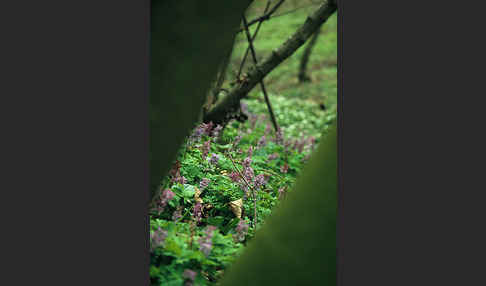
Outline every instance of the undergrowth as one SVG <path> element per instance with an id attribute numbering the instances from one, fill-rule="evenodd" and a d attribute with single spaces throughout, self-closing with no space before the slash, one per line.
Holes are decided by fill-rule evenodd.
<path id="1" fill-rule="evenodd" d="M 285 197 L 308 158 L 319 142 L 320 135 L 335 118 L 334 109 L 323 110 L 314 102 L 286 98 L 272 95 L 272 103 L 280 125 L 281 132 L 276 133 L 266 113 L 266 105 L 258 99 L 251 97 L 241 103 L 249 118 L 246 122 L 231 121 L 222 131 L 220 126 L 204 123 L 196 127 L 188 137 L 178 156 L 170 173 L 161 183 L 161 191 L 154 201 L 150 212 L 151 242 L 151 257 L 150 276 L 153 285 L 208 285 L 215 284 L 253 236 L 255 231 L 264 224 L 266 219 Z"/>

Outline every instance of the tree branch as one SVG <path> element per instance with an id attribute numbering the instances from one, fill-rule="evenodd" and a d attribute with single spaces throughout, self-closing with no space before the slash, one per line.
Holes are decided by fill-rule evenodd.
<path id="1" fill-rule="evenodd" d="M 246 61 L 250 48 L 250 46 L 248 45 L 240 65 L 236 78 L 239 79 L 244 65 Z M 262 23 L 264 22 L 262 21 L 260 21 L 251 39 L 253 41 L 254 41 L 258 33 Z M 264 14 L 266 14 L 270 6 L 271 2 L 271 0 L 269 0 L 267 3 L 267 4 L 263 13 Z"/>
<path id="2" fill-rule="evenodd" d="M 220 123 L 224 122 L 226 115 L 231 112 L 238 110 L 240 100 L 246 96 L 260 81 L 276 67 L 295 52 L 300 47 L 304 44 L 337 9 L 337 4 L 333 0 L 329 0 L 323 4 L 314 12 L 309 16 L 301 27 L 286 41 L 279 47 L 273 51 L 271 55 L 266 58 L 258 65 L 249 71 L 247 80 L 236 86 L 231 89 L 229 94 L 225 97 L 207 113 L 204 119 L 205 122 L 212 121 L 215 123 Z"/>
<path id="3" fill-rule="evenodd" d="M 274 115 L 273 109 L 272 109 L 270 101 L 262 78 L 260 81 L 260 84 L 264 97 L 270 116 L 272 122 L 275 129 L 275 132 L 278 132 L 279 128 Z M 255 65 L 256 69 L 258 64 L 258 63 L 256 55 L 251 37 L 248 27 L 246 18 L 243 14 L 243 21 L 245 28 L 247 38 L 252 55 L 253 61 Z"/>
<path id="4" fill-rule="evenodd" d="M 248 21 L 248 27 L 256 23 L 261 22 L 262 22 L 269 19 L 272 14 L 276 11 L 285 0 L 281 0 L 267 13 L 266 13 L 260 17 L 250 21 L 249 23 Z M 243 27 L 237 32 L 240 32 L 245 30 L 245 28 Z"/>

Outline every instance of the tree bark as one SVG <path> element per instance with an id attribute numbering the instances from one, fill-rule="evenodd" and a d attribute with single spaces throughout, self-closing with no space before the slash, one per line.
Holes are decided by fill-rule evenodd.
<path id="1" fill-rule="evenodd" d="M 271 55 L 266 58 L 258 65 L 249 71 L 247 80 L 231 89 L 228 95 L 209 111 L 204 118 L 205 122 L 213 121 L 215 123 L 223 123 L 229 113 L 234 112 L 239 109 L 239 101 L 243 98 L 268 74 L 276 67 L 295 52 L 298 48 L 302 46 L 337 9 L 336 2 L 330 0 L 323 4 L 313 13 L 308 17 L 303 25 L 286 41 L 279 47 L 273 51 Z"/>

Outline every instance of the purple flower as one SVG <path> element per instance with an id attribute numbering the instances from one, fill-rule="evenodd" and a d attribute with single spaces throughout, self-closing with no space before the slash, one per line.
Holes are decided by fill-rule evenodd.
<path id="1" fill-rule="evenodd" d="M 200 190 L 202 191 L 209 185 L 210 181 L 210 179 L 204 178 L 203 178 L 200 183 Z"/>
<path id="2" fill-rule="evenodd" d="M 248 150 L 248 157 L 250 157 L 251 159 L 253 152 L 253 146 L 250 146 Z"/>
<path id="3" fill-rule="evenodd" d="M 194 205 L 193 216 L 197 223 L 199 223 L 201 221 L 202 213 L 202 204 L 198 202 Z"/>
<path id="4" fill-rule="evenodd" d="M 232 182 L 236 182 L 235 183 L 240 181 L 240 177 L 239 173 L 235 172 L 232 172 L 228 175 L 232 181 Z"/>
<path id="5" fill-rule="evenodd" d="M 212 239 L 214 232 L 217 228 L 214 226 L 208 226 L 207 229 L 206 227 L 205 236 L 199 239 L 200 249 L 200 251 L 204 253 L 207 257 L 208 256 L 212 248 Z"/>
<path id="6" fill-rule="evenodd" d="M 218 124 L 214 129 L 213 131 L 213 135 L 216 139 L 218 137 L 220 132 L 223 128 L 222 126 Z"/>
<path id="7" fill-rule="evenodd" d="M 237 240 L 241 242 L 242 241 L 244 241 L 246 235 L 249 227 L 244 220 L 240 220 L 240 221 L 235 229 L 236 235 Z"/>
<path id="8" fill-rule="evenodd" d="M 163 245 L 168 234 L 169 233 L 165 230 L 159 227 L 158 228 L 158 229 L 153 232 L 150 237 L 151 239 L 151 246 L 152 250 L 160 246 L 164 246 Z"/>
<path id="9" fill-rule="evenodd" d="M 205 142 L 202 147 L 202 156 L 203 160 L 205 160 L 210 150 L 210 147 L 211 141 L 209 140 Z"/>
<path id="10" fill-rule="evenodd" d="M 264 134 L 259 140 L 257 144 L 258 147 L 260 148 L 265 146 L 266 144 L 266 138 Z"/>
<path id="11" fill-rule="evenodd" d="M 168 201 L 172 199 L 175 195 L 170 189 L 165 189 L 167 190 L 164 190 L 162 195 L 163 195 L 164 198 Z"/>
<path id="12" fill-rule="evenodd" d="M 190 137 L 190 141 L 192 142 L 199 141 L 204 133 L 205 131 L 204 127 L 202 125 L 198 125 L 200 126 L 196 127 L 194 131 Z"/>
<path id="13" fill-rule="evenodd" d="M 249 168 L 252 161 L 251 157 L 249 156 L 247 157 L 243 160 L 242 164 L 244 168 Z"/>
<path id="14" fill-rule="evenodd" d="M 195 278 L 196 278 L 197 274 L 196 272 L 189 269 L 185 269 L 182 275 L 183 278 L 191 280 L 191 282 L 194 282 Z"/>
<path id="15" fill-rule="evenodd" d="M 255 177 L 255 186 L 256 188 L 260 188 L 262 186 L 266 183 L 265 180 L 265 178 L 263 174 L 260 174 Z"/>
<path id="16" fill-rule="evenodd" d="M 175 164 L 173 166 L 169 172 L 169 173 L 172 177 L 176 177 L 179 176 L 180 172 L 180 170 L 181 166 L 180 161 L 176 160 Z"/>
<path id="17" fill-rule="evenodd" d="M 159 214 L 163 212 L 167 204 L 175 195 L 170 189 L 167 189 L 163 191 L 160 197 L 160 200 L 157 208 L 159 213 Z"/>
<path id="18" fill-rule="evenodd" d="M 174 211 L 172 216 L 172 220 L 175 221 L 177 221 L 182 218 L 182 209 L 178 209 Z"/>
<path id="19" fill-rule="evenodd" d="M 243 175 L 247 181 L 252 182 L 254 178 L 254 170 L 250 167 L 246 168 L 245 168 L 243 172 Z"/>
<path id="20" fill-rule="evenodd" d="M 212 121 L 206 124 L 204 123 L 202 124 L 204 128 L 205 134 L 209 136 L 211 135 L 211 131 L 213 127 L 213 123 Z"/>
<path id="21" fill-rule="evenodd" d="M 187 179 L 183 176 L 179 176 L 175 177 L 171 180 L 176 183 L 185 184 L 187 183 Z"/>
<path id="22" fill-rule="evenodd" d="M 209 161 L 210 161 L 211 164 L 216 165 L 218 163 L 219 157 L 218 155 L 213 153 Z"/>

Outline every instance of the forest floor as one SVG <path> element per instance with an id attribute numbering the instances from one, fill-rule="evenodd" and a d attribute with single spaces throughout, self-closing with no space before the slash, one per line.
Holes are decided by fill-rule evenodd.
<path id="1" fill-rule="evenodd" d="M 209 124 L 202 124 L 196 127 L 180 150 L 170 174 L 161 182 L 162 194 L 150 211 L 151 243 L 150 277 L 153 285 L 181 285 L 185 283 L 199 285 L 215 285 L 229 266 L 252 238 L 256 229 L 262 226 L 272 211 L 292 188 L 294 183 L 309 157 L 319 143 L 321 135 L 336 118 L 337 78 L 337 18 L 334 14 L 320 30 L 321 34 L 310 57 L 308 74 L 313 78 L 311 82 L 299 83 L 297 77 L 300 58 L 305 45 L 268 75 L 264 80 L 278 122 L 283 132 L 279 135 L 273 130 L 259 85 L 255 87 L 246 99 L 242 101 L 244 111 L 250 118 L 244 122 L 232 121 L 223 130 Z M 263 23 L 255 43 L 256 53 L 260 60 L 281 44 L 304 22 L 308 14 L 318 6 L 308 1 L 286 1 L 274 15 L 285 14 Z M 237 38 L 228 73 L 227 79 L 234 79 L 233 71 L 237 71 L 247 45 L 244 33 L 240 33 Z M 262 14 L 265 1 L 256 1 L 246 16 L 249 20 Z M 319 103 L 325 103 L 325 111 L 320 108 Z M 295 11 L 286 15 L 286 11 Z M 246 61 L 251 64 L 251 57 Z"/>

